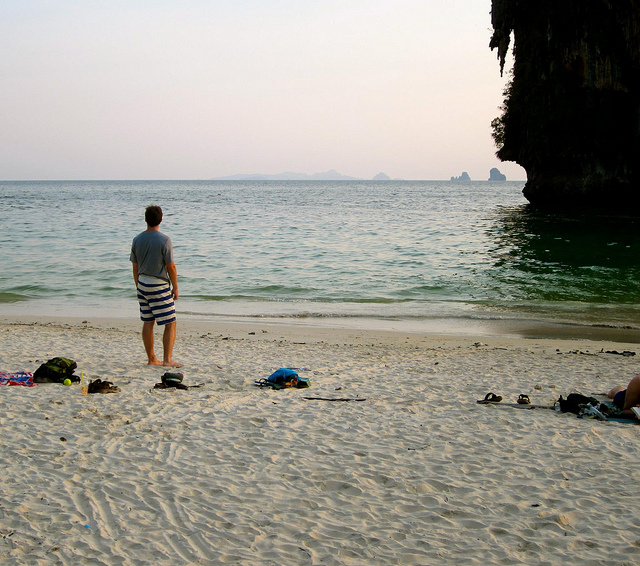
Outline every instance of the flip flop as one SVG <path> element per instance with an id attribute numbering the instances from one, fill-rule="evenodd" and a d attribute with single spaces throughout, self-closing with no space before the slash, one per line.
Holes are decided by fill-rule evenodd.
<path id="1" fill-rule="evenodd" d="M 526 405 L 530 404 L 530 397 L 524 394 L 520 394 L 518 400 L 517 398 L 517 403 L 522 405 Z"/>
<path id="2" fill-rule="evenodd" d="M 114 385 L 109 381 L 104 381 L 99 378 L 92 381 L 88 384 L 87 392 L 91 394 L 96 393 L 113 393 L 120 392 L 120 388 Z"/>
<path id="3" fill-rule="evenodd" d="M 155 389 L 168 389 L 173 388 L 177 389 L 184 390 L 191 388 L 197 388 L 202 387 L 205 383 L 201 383 L 192 385 L 187 385 L 183 383 L 179 382 L 171 381 L 166 381 L 162 383 L 156 383 L 154 386 Z"/>
<path id="4" fill-rule="evenodd" d="M 502 401 L 502 397 L 494 394 L 490 392 L 486 394 L 485 398 L 481 400 L 478 400 L 477 403 L 484 404 L 498 403 Z"/>

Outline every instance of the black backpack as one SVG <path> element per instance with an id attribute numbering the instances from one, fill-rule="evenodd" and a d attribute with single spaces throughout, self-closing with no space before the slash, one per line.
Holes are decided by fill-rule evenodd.
<path id="1" fill-rule="evenodd" d="M 33 374 L 35 383 L 63 383 L 65 379 L 70 379 L 71 382 L 79 382 L 80 378 L 72 374 L 77 367 L 77 363 L 69 359 L 60 357 L 56 357 L 42 364 Z"/>
<path id="2" fill-rule="evenodd" d="M 562 412 L 570 412 L 576 414 L 580 414 L 580 407 L 586 405 L 590 405 L 597 407 L 601 404 L 597 399 L 576 393 L 570 393 L 565 400 L 561 395 L 558 401 Z"/>

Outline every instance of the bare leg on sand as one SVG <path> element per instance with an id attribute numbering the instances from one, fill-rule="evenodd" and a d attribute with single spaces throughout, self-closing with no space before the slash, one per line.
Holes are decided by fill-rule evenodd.
<path id="1" fill-rule="evenodd" d="M 151 321 L 147 322 L 143 322 L 142 334 L 142 338 L 143 342 L 148 358 L 148 365 L 156 365 L 161 366 L 162 362 L 155 357 L 154 348 L 154 329 L 155 321 Z"/>
<path id="2" fill-rule="evenodd" d="M 176 336 L 177 322 L 174 321 L 165 325 L 163 337 L 163 348 L 164 356 L 163 361 L 160 365 L 167 367 L 171 367 L 176 368 L 183 367 L 183 364 L 181 364 L 172 360 L 172 352 Z"/>

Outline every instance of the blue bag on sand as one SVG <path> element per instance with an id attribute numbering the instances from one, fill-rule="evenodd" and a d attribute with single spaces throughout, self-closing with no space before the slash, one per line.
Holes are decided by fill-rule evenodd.
<path id="1" fill-rule="evenodd" d="M 269 382 L 274 383 L 277 385 L 290 386 L 297 386 L 298 376 L 297 371 L 286 368 L 280 368 L 273 373 L 267 378 Z"/>
<path id="2" fill-rule="evenodd" d="M 295 370 L 287 368 L 280 368 L 273 373 L 266 379 L 260 379 L 255 382 L 259 387 L 269 386 L 276 389 L 291 388 L 300 388 L 309 387 L 309 380 L 304 378 L 300 378 Z"/>

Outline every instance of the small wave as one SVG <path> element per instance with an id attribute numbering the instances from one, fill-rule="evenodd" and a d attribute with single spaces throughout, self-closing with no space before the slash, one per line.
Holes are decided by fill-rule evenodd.
<path id="1" fill-rule="evenodd" d="M 0 293 L 0 303 L 12 303 L 29 300 L 31 297 L 14 293 Z"/>
<path id="2" fill-rule="evenodd" d="M 286 313 L 207 313 L 198 311 L 186 310 L 179 310 L 179 315 L 209 318 L 225 318 L 231 316 L 234 318 L 261 319 L 348 319 L 374 318 L 380 320 L 427 320 L 431 319 L 442 318 L 441 316 L 429 316 L 424 314 L 410 315 L 412 314 L 392 315 L 364 313 L 328 312 L 310 311 Z M 452 319 L 487 320 L 492 320 L 492 317 L 470 316 L 467 314 L 457 314 L 451 313 L 446 317 Z M 500 317 L 495 317 L 495 320 L 501 320 Z"/>
<path id="3" fill-rule="evenodd" d="M 384 297 L 352 297 L 348 296 L 320 297 L 316 296 L 302 297 L 297 298 L 289 296 L 291 289 L 289 288 L 282 292 L 284 297 L 243 294 L 217 295 L 204 295 L 198 294 L 182 295 L 183 297 L 196 300 L 216 302 L 233 301 L 266 302 L 279 303 L 285 301 L 291 303 L 301 303 L 308 302 L 326 304 L 354 304 L 389 305 L 413 302 L 420 299 L 409 297 L 394 298 Z"/>

